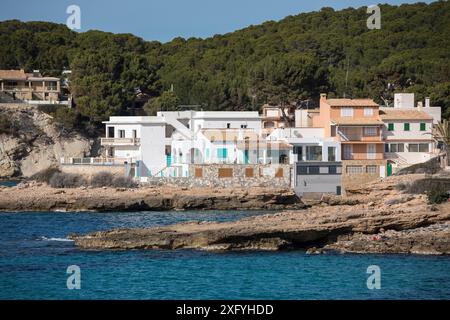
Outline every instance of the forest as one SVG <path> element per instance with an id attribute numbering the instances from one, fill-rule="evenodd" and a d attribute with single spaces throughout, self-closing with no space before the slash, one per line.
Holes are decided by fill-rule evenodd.
<path id="1" fill-rule="evenodd" d="M 270 21 L 230 33 L 206 38 L 176 38 L 169 42 L 146 41 L 131 34 L 115 34 L 93 30 L 79 33 L 69 30 L 65 25 L 45 22 L 22 22 L 14 20 L 0 22 L 0 69 L 38 69 L 45 75 L 60 75 L 63 70 L 71 70 L 70 85 L 76 108 L 59 112 L 59 116 L 74 125 L 81 125 L 85 128 L 94 128 L 111 115 L 133 114 L 144 96 L 144 109 L 150 115 L 159 110 L 175 110 L 180 105 L 199 105 L 205 110 L 257 110 L 265 103 L 278 104 L 297 103 L 308 100 L 317 100 L 320 92 L 328 92 L 330 96 L 359 98 L 368 96 L 381 104 L 392 102 L 394 92 L 414 92 L 418 100 L 430 96 L 432 104 L 443 107 L 443 116 L 450 120 L 450 2 L 437 1 L 429 4 L 419 3 L 396 6 L 381 5 L 381 30 L 368 30 L 366 23 L 368 16 L 366 7 L 337 10 L 325 7 L 319 11 L 289 16 L 279 21 Z"/>

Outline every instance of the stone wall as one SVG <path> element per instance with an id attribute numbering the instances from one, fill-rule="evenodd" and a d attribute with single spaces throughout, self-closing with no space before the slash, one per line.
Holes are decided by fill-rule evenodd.
<path id="1" fill-rule="evenodd" d="M 364 184 L 378 179 L 382 176 L 387 176 L 386 172 L 387 168 L 387 160 L 342 160 L 342 186 L 343 190 L 350 189 L 360 188 L 362 184 Z M 355 174 L 349 174 L 347 168 L 349 166 L 360 166 L 362 171 L 361 173 Z M 377 166 L 377 169 L 375 173 L 368 173 L 368 166 Z M 380 176 L 380 170 L 383 171 Z"/>
<path id="2" fill-rule="evenodd" d="M 245 187 L 291 188 L 291 183 L 292 167 L 286 164 L 280 165 L 250 165 L 228 164 L 219 164 L 197 165 L 189 165 L 189 177 L 155 177 L 143 178 L 144 182 L 153 185 L 160 185 L 171 184 L 186 187 L 217 187 L 222 188 Z"/>
<path id="3" fill-rule="evenodd" d="M 125 176 L 125 166 L 120 166 L 118 165 L 114 166 L 88 165 L 61 165 L 60 170 L 65 173 L 69 173 L 74 174 L 81 175 L 88 179 L 92 178 L 93 175 L 100 172 L 107 172 L 112 174 L 115 176 Z"/>

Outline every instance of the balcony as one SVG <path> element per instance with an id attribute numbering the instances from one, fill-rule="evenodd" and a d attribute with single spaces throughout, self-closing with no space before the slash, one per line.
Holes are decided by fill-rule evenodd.
<path id="1" fill-rule="evenodd" d="M 337 132 L 341 142 L 350 142 L 354 141 L 365 142 L 382 142 L 381 131 L 379 128 L 373 127 L 367 127 L 364 129 L 362 128 L 342 128 L 339 130 Z M 366 128 L 371 128 L 367 130 Z"/>
<path id="2" fill-rule="evenodd" d="M 140 144 L 140 138 L 101 138 L 101 145 L 104 146 L 139 146 Z"/>

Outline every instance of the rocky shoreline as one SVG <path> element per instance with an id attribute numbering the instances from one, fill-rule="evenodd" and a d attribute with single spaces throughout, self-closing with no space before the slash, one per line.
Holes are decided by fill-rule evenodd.
<path id="1" fill-rule="evenodd" d="M 323 200 L 320 204 L 304 210 L 288 211 L 247 218 L 232 222 L 204 222 L 200 221 L 176 224 L 171 226 L 139 229 L 120 229 L 92 233 L 85 235 L 70 235 L 77 246 L 84 249 L 193 249 L 222 251 L 227 250 L 267 250 L 304 249 L 311 253 L 322 253 L 330 251 L 367 253 L 450 254 L 450 203 L 429 206 L 425 194 L 406 194 L 397 190 L 396 184 L 420 178 L 424 175 L 410 175 L 400 177 L 390 177 L 382 181 L 373 183 L 360 190 L 356 190 L 347 198 L 331 197 Z"/>
<path id="2" fill-rule="evenodd" d="M 0 187 L 0 211 L 100 211 L 104 212 L 127 211 L 152 211 L 175 210 L 268 210 L 301 209 L 305 206 L 292 190 L 268 190 L 264 188 L 238 189 L 228 189 L 212 190 L 208 188 L 182 188 L 174 186 L 156 187 L 147 186 L 133 189 L 104 187 L 100 188 L 81 187 L 77 188 L 52 188 L 43 183 L 27 182 L 14 187 Z"/>

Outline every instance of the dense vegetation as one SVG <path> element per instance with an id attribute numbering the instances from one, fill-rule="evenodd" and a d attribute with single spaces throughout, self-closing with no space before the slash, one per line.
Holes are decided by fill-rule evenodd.
<path id="1" fill-rule="evenodd" d="M 366 24 L 368 16 L 365 8 L 335 11 L 331 8 L 324 8 L 318 12 L 306 13 L 288 17 L 278 22 L 271 21 L 231 33 L 206 39 L 188 38 L 176 38 L 167 43 L 148 42 L 129 34 L 114 34 L 97 31 L 78 33 L 70 31 L 64 25 L 42 22 L 5 21 L 0 23 L 0 69 L 24 68 L 28 70 L 39 69 L 46 74 L 58 74 L 65 68 L 72 70 L 71 87 L 79 115 L 69 115 L 77 122 L 94 126 L 112 114 L 130 114 L 137 102 L 137 96 L 150 97 L 145 109 L 151 113 L 161 109 L 174 109 L 179 104 L 197 104 L 211 110 L 256 110 L 264 103 L 284 103 L 318 98 L 320 91 L 326 91 L 335 96 L 360 97 L 371 97 L 381 104 L 384 99 L 391 99 L 394 92 L 415 92 L 418 100 L 430 95 L 433 104 L 444 106 L 444 116 L 450 119 L 450 2 L 440 1 L 428 5 L 423 3 L 397 6 L 381 5 L 382 29 L 368 30 Z"/>

